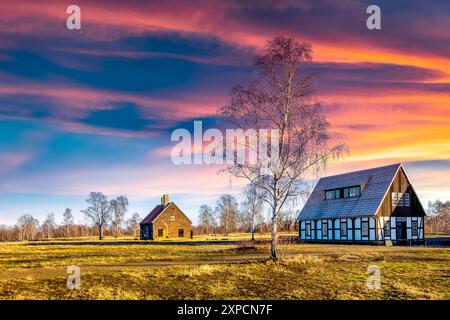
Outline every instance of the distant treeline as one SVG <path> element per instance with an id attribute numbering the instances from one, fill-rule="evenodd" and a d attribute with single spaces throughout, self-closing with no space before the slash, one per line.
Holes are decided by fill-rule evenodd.
<path id="1" fill-rule="evenodd" d="M 67 208 L 62 215 L 62 223 L 56 223 L 54 212 L 47 214 L 46 218 L 42 223 L 31 215 L 27 214 L 23 215 L 19 218 L 14 226 L 0 225 L 0 241 L 40 240 L 54 238 L 70 238 L 87 237 L 109 235 L 117 237 L 125 235 L 139 237 L 139 226 L 140 218 L 139 214 L 135 213 L 129 218 L 125 220 L 125 216 L 128 206 L 128 199 L 124 196 L 119 196 L 110 200 L 103 194 L 99 192 L 91 192 L 87 200 L 89 206 L 83 212 L 87 221 L 83 223 L 75 223 L 71 208 Z"/>
<path id="2" fill-rule="evenodd" d="M 41 223 L 30 215 L 27 214 L 20 217 L 14 226 L 0 225 L 0 241 L 11 241 L 34 240 L 38 240 L 54 238 L 70 238 L 93 237 L 98 237 L 99 234 L 97 226 L 93 226 L 86 224 L 78 224 L 74 223 L 66 224 L 56 224 L 52 218 L 52 214 L 48 215 L 45 221 Z M 124 224 L 119 227 L 117 236 L 128 236 L 139 237 L 139 225 L 140 219 L 138 214 L 134 214 L 131 218 L 127 219 Z M 116 229 L 111 225 L 105 225 L 103 228 L 103 235 L 112 236 L 116 236 Z"/>
<path id="3" fill-rule="evenodd" d="M 239 205 L 235 197 L 228 194 L 223 195 L 218 199 L 214 208 L 205 204 L 200 207 L 198 219 L 198 226 L 194 227 L 194 234 L 227 234 L 236 232 L 243 233 L 250 233 L 255 234 L 253 232 L 266 233 L 271 231 L 271 221 L 265 217 L 264 211 L 266 210 L 256 187 L 250 183 L 244 191 L 244 201 Z M 279 231 L 298 231 L 298 224 L 296 218 L 297 214 L 295 210 L 288 207 L 280 213 L 277 223 Z"/>
<path id="4" fill-rule="evenodd" d="M 450 233 L 450 201 L 443 202 L 439 200 L 434 201 L 436 202 L 428 202 L 428 214 L 425 219 L 425 224 L 426 232 L 431 233 Z"/>

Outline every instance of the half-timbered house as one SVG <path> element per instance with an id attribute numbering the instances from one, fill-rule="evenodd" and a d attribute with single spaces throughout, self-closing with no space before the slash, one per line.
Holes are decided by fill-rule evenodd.
<path id="1" fill-rule="evenodd" d="M 302 241 L 319 242 L 337 242 L 348 243 L 401 244 L 424 243 L 424 223 L 425 211 L 401 163 L 386 166 L 321 178 L 314 189 L 298 216 L 299 224 L 299 236 Z"/>

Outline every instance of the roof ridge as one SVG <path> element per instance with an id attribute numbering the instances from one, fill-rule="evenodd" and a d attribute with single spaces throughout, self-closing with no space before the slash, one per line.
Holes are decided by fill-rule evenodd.
<path id="1" fill-rule="evenodd" d="M 398 166 L 396 167 L 403 166 L 403 165 L 400 161 L 399 163 L 395 163 L 393 164 L 376 167 L 359 170 L 353 171 L 351 171 L 343 173 L 321 177 L 319 180 L 323 179 L 328 178 L 336 177 L 349 174 L 352 173 L 360 173 L 366 171 L 372 170 L 379 169 L 392 166 Z"/>

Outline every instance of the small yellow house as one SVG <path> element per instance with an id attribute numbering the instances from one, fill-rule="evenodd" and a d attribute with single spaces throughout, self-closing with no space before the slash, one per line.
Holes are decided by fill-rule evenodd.
<path id="1" fill-rule="evenodd" d="M 189 219 L 173 202 L 169 202 L 169 198 L 168 195 L 163 195 L 161 199 L 161 204 L 157 205 L 140 223 L 140 240 L 161 240 L 171 238 L 191 238 L 191 227 L 192 223 Z"/>

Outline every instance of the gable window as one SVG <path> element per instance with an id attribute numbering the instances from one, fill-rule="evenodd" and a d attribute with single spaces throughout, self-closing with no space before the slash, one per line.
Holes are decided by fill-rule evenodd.
<path id="1" fill-rule="evenodd" d="M 324 222 L 322 222 L 322 237 L 328 237 L 328 222 L 326 221 Z"/>
<path id="2" fill-rule="evenodd" d="M 394 192 L 393 192 L 391 197 L 392 199 L 392 206 L 396 207 L 397 206 L 399 201 L 398 200 L 398 193 Z"/>
<path id="3" fill-rule="evenodd" d="M 163 229 L 158 229 L 158 237 L 163 237 Z"/>
<path id="4" fill-rule="evenodd" d="M 396 192 L 392 192 L 392 205 L 393 207 L 400 206 L 409 207 L 410 205 L 410 193 L 406 192 L 407 193 Z"/>
<path id="5" fill-rule="evenodd" d="M 340 225 L 340 233 L 341 237 L 347 237 L 347 221 L 345 220 L 341 220 Z"/>
<path id="6" fill-rule="evenodd" d="M 384 233 L 386 238 L 386 236 L 389 237 L 391 236 L 391 225 L 390 221 L 386 221 L 384 227 Z"/>
<path id="7" fill-rule="evenodd" d="M 311 227 L 310 223 L 307 223 L 306 226 L 306 236 L 310 236 L 311 234 Z"/>
<path id="8" fill-rule="evenodd" d="M 417 237 L 418 235 L 418 223 L 417 221 L 413 221 L 411 222 L 411 226 L 412 236 L 413 236 Z"/>
<path id="9" fill-rule="evenodd" d="M 171 215 L 169 219 L 169 221 L 175 221 L 175 215 Z"/>
<path id="10" fill-rule="evenodd" d="M 184 229 L 179 229 L 178 232 L 178 237 L 184 237 Z"/>
<path id="11" fill-rule="evenodd" d="M 364 237 L 368 237 L 369 233 L 369 222 L 367 221 L 362 221 L 361 224 L 361 235 Z"/>
<path id="12" fill-rule="evenodd" d="M 410 206 L 410 195 L 407 191 L 407 193 L 404 193 L 402 199 L 403 199 L 402 203 L 403 201 L 403 206 L 408 207 Z"/>

